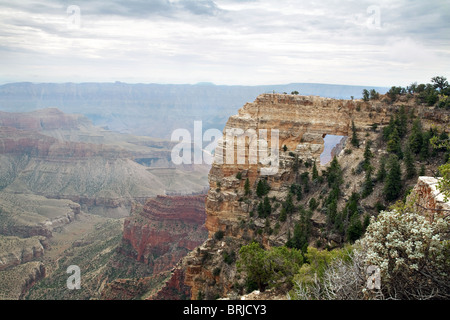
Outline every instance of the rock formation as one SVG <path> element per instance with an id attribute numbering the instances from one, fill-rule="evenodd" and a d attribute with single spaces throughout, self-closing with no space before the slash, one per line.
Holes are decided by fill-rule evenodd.
<path id="1" fill-rule="evenodd" d="M 437 216 L 450 215 L 450 201 L 445 201 L 444 196 L 437 188 L 438 181 L 435 177 L 420 176 L 416 184 L 408 197 L 408 202 L 413 203 L 414 210 L 420 212 L 426 216 L 430 219 L 437 215 Z"/>
<path id="2" fill-rule="evenodd" d="M 445 112 L 436 113 L 423 106 L 418 106 L 415 102 L 401 101 L 395 104 L 387 103 L 382 99 L 375 101 L 364 102 L 360 100 L 339 100 L 310 96 L 299 96 L 282 94 L 262 94 L 252 103 L 245 104 L 236 115 L 230 117 L 224 130 L 223 140 L 219 143 L 209 177 L 210 188 L 206 200 L 206 227 L 209 233 L 209 239 L 201 246 L 185 257 L 177 266 L 173 274 L 173 279 L 167 282 L 164 292 L 181 290 L 185 294 L 187 285 L 191 299 L 225 297 L 231 290 L 243 285 L 238 280 L 235 266 L 229 261 L 232 253 L 236 254 L 241 246 L 256 236 L 265 247 L 282 245 L 286 243 L 288 231 L 283 224 L 277 234 L 255 232 L 267 225 L 272 228 L 277 220 L 271 217 L 267 220 L 260 218 L 249 219 L 256 211 L 258 202 L 262 200 L 254 194 L 259 180 L 266 180 L 270 186 L 269 197 L 283 203 L 288 195 L 290 186 L 294 183 L 297 176 L 293 171 L 293 162 L 300 160 L 304 162 L 318 160 L 323 148 L 323 137 L 328 134 L 332 135 L 351 136 L 353 122 L 358 133 L 372 132 L 374 123 L 382 127 L 387 124 L 400 104 L 405 105 L 407 112 L 417 112 L 424 121 L 424 127 L 428 128 L 433 124 L 448 124 L 449 114 Z M 260 140 L 267 142 L 269 153 L 252 153 L 256 147 L 264 146 Z M 245 191 L 246 180 L 250 186 L 250 194 Z M 270 139 L 272 134 L 278 134 L 278 141 Z M 262 130 L 266 130 L 267 136 L 259 136 Z"/>
<path id="3" fill-rule="evenodd" d="M 123 230 L 122 241 L 117 250 L 116 265 L 121 264 L 122 256 L 129 260 L 125 264 L 129 265 L 130 260 L 137 262 L 130 268 L 135 275 L 138 267 L 140 273 L 146 275 L 142 277 L 124 279 L 120 278 L 106 284 L 101 293 L 101 299 L 134 299 L 141 296 L 147 296 L 151 299 L 179 299 L 178 292 L 182 292 L 182 296 L 189 297 L 189 292 L 183 281 L 174 276 L 169 280 L 173 285 L 180 284 L 176 295 L 170 290 L 157 291 L 167 279 L 171 269 L 184 257 L 198 246 L 204 242 L 207 237 L 207 231 L 204 225 L 206 216 L 204 205 L 205 201 L 205 195 L 198 195 L 194 196 L 160 196 L 150 199 L 143 205 L 134 205 L 131 216 L 125 219 Z M 121 268 L 127 268 L 122 262 Z M 181 278 L 184 273 L 180 273 Z"/>
<path id="4" fill-rule="evenodd" d="M 132 215 L 125 219 L 123 231 L 123 243 L 120 249 L 122 253 L 134 259 L 147 265 L 155 273 L 166 271 L 173 267 L 179 260 L 203 242 L 206 238 L 207 232 L 204 226 L 206 216 L 204 208 L 205 195 L 199 195 L 197 196 L 160 196 L 148 200 L 144 206 L 135 206 L 132 211 Z"/>

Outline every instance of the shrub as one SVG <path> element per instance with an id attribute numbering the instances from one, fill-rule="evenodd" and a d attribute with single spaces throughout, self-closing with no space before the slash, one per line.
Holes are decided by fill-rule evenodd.
<path id="1" fill-rule="evenodd" d="M 219 240 L 219 241 L 223 239 L 224 235 L 224 231 L 220 230 L 218 231 L 214 234 L 214 238 L 217 240 Z"/>
<path id="2" fill-rule="evenodd" d="M 274 247 L 269 250 L 264 250 L 258 243 L 254 242 L 240 248 L 239 255 L 239 259 L 237 263 L 238 271 L 246 273 L 248 282 L 257 284 L 259 290 L 263 292 L 270 284 L 274 286 L 280 283 L 291 283 L 293 277 L 299 270 L 303 262 L 303 257 L 300 251 L 293 249 L 289 249 L 285 247 Z"/>
<path id="3" fill-rule="evenodd" d="M 218 267 L 217 267 L 215 268 L 214 268 L 213 272 L 213 276 L 219 276 L 219 275 L 221 271 L 222 270 Z"/>
<path id="4" fill-rule="evenodd" d="M 449 223 L 442 217 L 436 216 L 432 219 L 428 219 L 424 216 L 414 212 L 402 212 L 398 210 L 393 211 L 380 213 L 375 221 L 374 217 L 367 229 L 365 236 L 360 240 L 359 244 L 365 252 L 365 265 L 374 265 L 380 268 L 382 295 L 396 299 L 419 299 L 437 297 L 450 299 L 450 293 L 447 288 L 450 280 L 450 249 L 448 235 Z"/>
<path id="5" fill-rule="evenodd" d="M 226 251 L 223 252 L 223 256 L 224 262 L 228 264 L 229 265 L 233 264 L 236 260 L 236 254 L 232 249 L 230 252 Z"/>

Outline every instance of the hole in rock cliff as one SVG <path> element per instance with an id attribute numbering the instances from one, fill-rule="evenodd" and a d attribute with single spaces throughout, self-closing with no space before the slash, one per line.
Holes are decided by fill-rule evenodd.
<path id="1" fill-rule="evenodd" d="M 339 155 L 340 152 L 344 149 L 347 138 L 346 136 L 330 135 L 326 134 L 325 136 L 324 134 L 324 150 L 320 156 L 320 161 L 321 165 L 324 165 L 331 161 L 333 157 Z"/>

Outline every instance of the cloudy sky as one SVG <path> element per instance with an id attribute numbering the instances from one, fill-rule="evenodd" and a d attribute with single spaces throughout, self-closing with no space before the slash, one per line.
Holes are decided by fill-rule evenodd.
<path id="1" fill-rule="evenodd" d="M 428 82 L 432 76 L 441 75 L 450 78 L 450 0 L 423 1 L 403 0 L 338 1 L 248 0 L 41 0 L 0 1 L 0 83 L 21 81 L 42 82 L 86 82 L 91 81 L 108 82 L 119 81 L 133 83 L 186 83 L 209 82 L 232 85 L 282 84 L 300 82 L 384 86 L 407 85 L 414 81 Z"/>

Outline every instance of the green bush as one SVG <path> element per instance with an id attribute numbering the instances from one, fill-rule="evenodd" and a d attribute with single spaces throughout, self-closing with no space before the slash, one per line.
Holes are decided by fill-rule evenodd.
<path id="1" fill-rule="evenodd" d="M 218 231 L 214 234 L 214 238 L 217 240 L 219 240 L 219 241 L 223 239 L 224 235 L 224 231 L 220 230 Z"/>
<path id="2" fill-rule="evenodd" d="M 242 247 L 239 252 L 239 259 L 237 263 L 238 271 L 247 273 L 247 281 L 251 283 L 256 283 L 258 288 L 262 293 L 270 285 L 275 287 L 281 284 L 291 283 L 293 277 L 299 270 L 303 263 L 303 257 L 300 251 L 294 249 L 290 249 L 286 247 L 274 247 L 268 250 L 264 250 L 258 243 L 254 242 Z"/>

